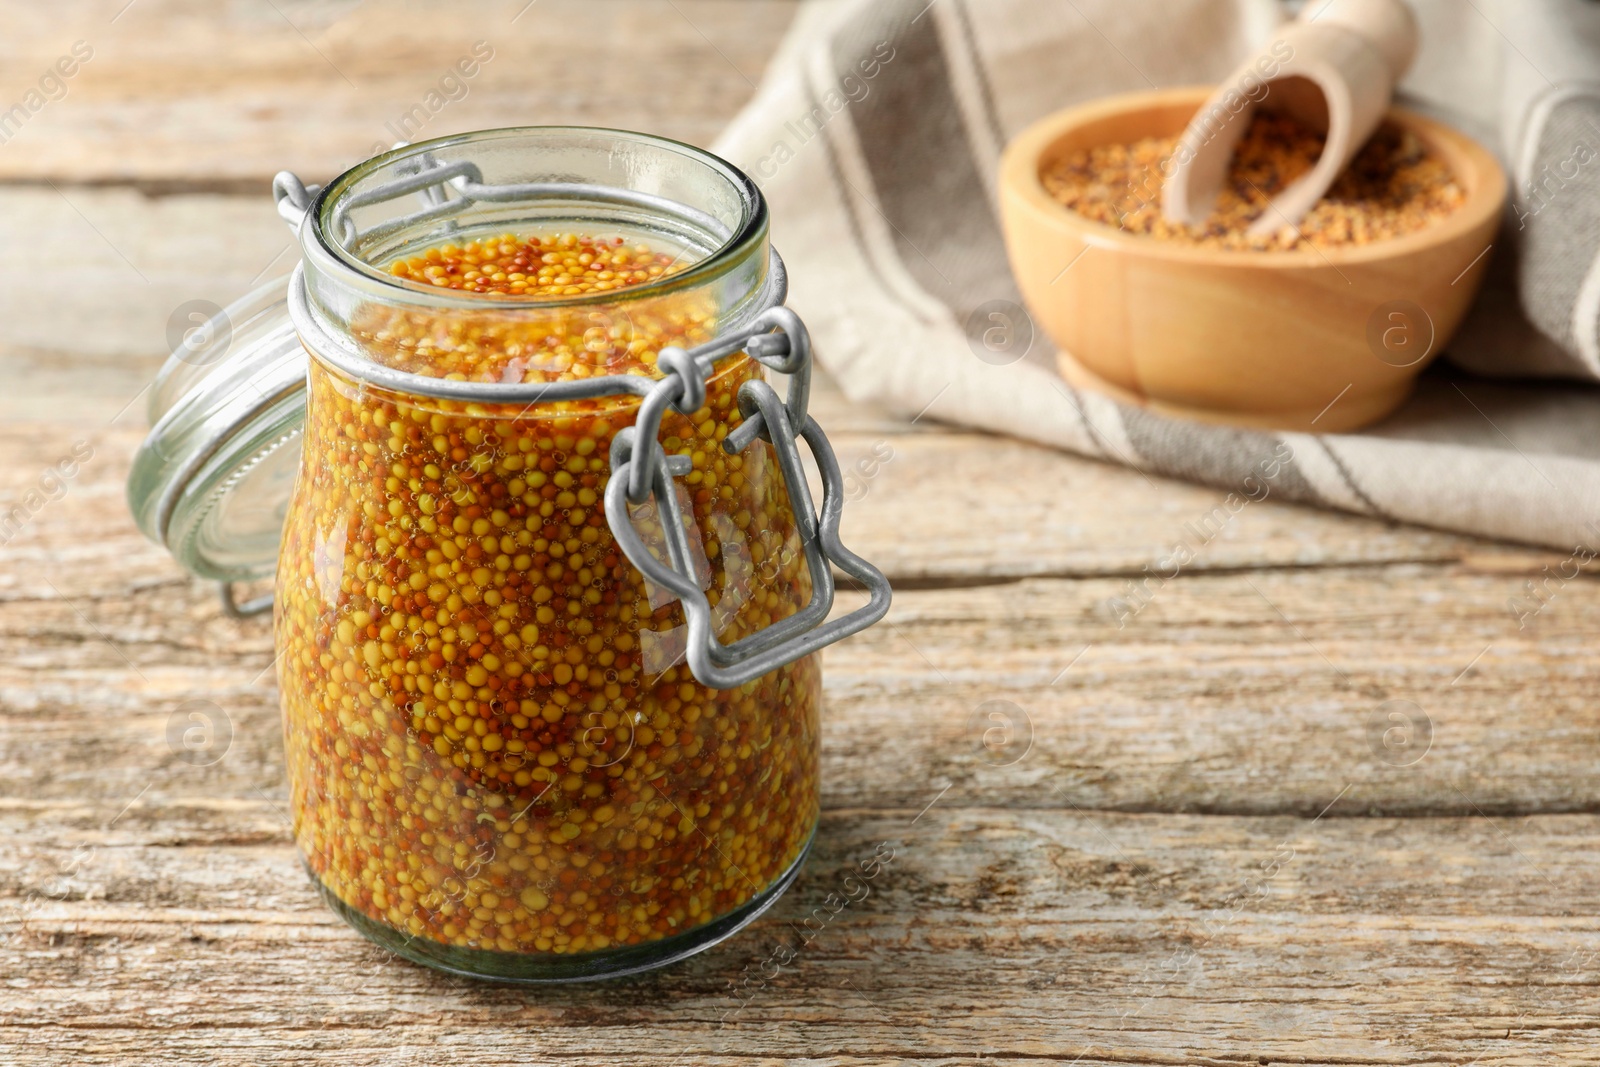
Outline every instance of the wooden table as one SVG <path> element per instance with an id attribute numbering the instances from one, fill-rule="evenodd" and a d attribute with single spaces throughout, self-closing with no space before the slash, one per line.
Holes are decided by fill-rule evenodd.
<path id="1" fill-rule="evenodd" d="M 793 891 L 748 931 L 678 967 L 613 984 L 530 990 L 459 982 L 389 958 L 337 921 L 313 895 L 290 841 L 268 626 L 223 618 L 212 586 L 189 579 L 128 520 L 122 487 L 172 310 L 191 298 L 227 301 L 292 257 L 265 190 L 280 166 L 324 178 L 363 155 L 479 39 L 496 50 L 465 96 L 431 117 L 426 133 L 558 120 L 646 128 L 705 144 L 748 96 L 795 6 L 781 0 L 522 1 L 451 16 L 434 6 L 244 0 L 219 9 L 165 0 L 15 6 L 0 42 L 8 101 L 81 38 L 94 56 L 1 152 L 0 500 L 34 502 L 0 555 L 0 975 L 0 1063 L 147 1064 L 883 1063 L 1528 1064 L 1600 1062 L 1594 885 L 1600 847 L 1596 770 L 1598 585 L 1574 580 L 1522 626 L 1506 605 L 1555 555 L 1263 502 L 1235 517 L 1188 570 L 1119 627 L 1113 598 L 1215 505 L 1219 494 L 956 428 L 899 422 L 821 389 L 814 406 L 845 459 L 890 454 L 846 515 L 845 539 L 891 574 L 898 594 L 888 622 L 827 652 L 824 818 L 815 853 Z M 168 745 L 169 723 L 194 699 L 223 709 L 223 758 L 196 767 Z M 838 906 L 844 876 L 883 845 L 894 853 L 864 899 Z M 26 497 L 80 441 L 94 453 L 55 497 Z M 1008 748 L 984 749 L 997 707 L 1014 720 Z M 764 962 L 805 928 L 814 934 L 789 966 Z"/>

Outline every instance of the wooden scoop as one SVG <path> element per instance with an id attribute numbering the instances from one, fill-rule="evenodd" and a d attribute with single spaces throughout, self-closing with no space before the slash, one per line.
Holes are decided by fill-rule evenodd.
<path id="1" fill-rule="evenodd" d="M 1410 64 L 1417 47 L 1416 20 L 1402 0 L 1307 0 L 1299 20 L 1287 24 L 1271 44 L 1239 68 L 1200 108 L 1181 137 L 1169 163 L 1162 194 L 1163 216 L 1174 223 L 1200 224 L 1213 210 L 1238 142 L 1258 105 L 1290 116 L 1310 128 L 1327 133 L 1324 148 L 1315 167 L 1284 189 L 1247 231 L 1251 236 L 1264 236 L 1296 225 L 1323 195 L 1375 129 L 1389 105 L 1396 84 Z"/>

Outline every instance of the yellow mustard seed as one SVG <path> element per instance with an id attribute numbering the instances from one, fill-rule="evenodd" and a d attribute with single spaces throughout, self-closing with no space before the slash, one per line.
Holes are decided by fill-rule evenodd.
<path id="1" fill-rule="evenodd" d="M 473 406 L 363 386 L 312 360 L 302 470 L 285 530 L 275 619 L 295 836 L 313 872 L 338 899 L 374 921 L 439 944 L 506 952 L 577 955 L 672 936 L 732 911 L 772 884 L 796 860 L 816 821 L 820 672 L 814 655 L 732 691 L 701 687 L 681 661 L 683 614 L 627 562 L 610 533 L 604 500 L 611 441 L 637 414 L 637 397 L 538 405 Z M 691 346 L 715 334 L 715 313 L 703 296 L 665 295 L 618 307 L 523 310 L 562 286 L 636 285 L 671 268 L 657 252 L 569 234 L 534 239 L 509 236 L 435 249 L 390 267 L 398 277 L 489 294 L 482 311 L 362 310 L 351 333 L 374 361 L 429 376 L 498 381 L 551 381 L 618 372 L 657 376 L 653 357 L 665 344 Z M 729 457 L 717 443 L 741 421 L 736 392 L 761 369 L 738 355 L 719 365 L 700 412 L 666 417 L 661 435 L 716 479 L 690 487 L 683 503 L 704 544 L 720 639 L 730 643 L 798 610 L 812 593 L 793 515 L 769 444 Z M 660 537 L 659 519 L 636 516 L 647 537 Z"/>

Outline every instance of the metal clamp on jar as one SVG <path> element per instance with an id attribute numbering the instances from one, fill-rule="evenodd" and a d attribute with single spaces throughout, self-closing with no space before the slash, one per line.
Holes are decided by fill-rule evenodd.
<path id="1" fill-rule="evenodd" d="M 129 501 L 144 531 L 197 574 L 221 580 L 233 611 L 231 583 L 275 571 L 275 628 L 296 841 L 322 894 L 357 930 L 406 957 L 459 973 L 527 981 L 588 979 L 659 966 L 709 946 L 759 915 L 796 876 L 818 821 L 819 649 L 882 618 L 890 604 L 887 580 L 839 542 L 842 473 L 807 405 L 811 353 L 803 323 L 782 305 L 786 284 L 759 189 L 729 163 L 683 144 L 616 130 L 536 128 L 476 133 L 398 149 L 360 165 L 318 191 L 283 173 L 274 184 L 280 212 L 300 236 L 302 265 L 223 312 L 208 343 L 176 351 L 154 389 L 154 427 L 130 474 Z M 833 621 L 834 567 L 862 584 L 868 602 Z M 822 476 L 822 506 L 814 507 L 797 442 L 803 437 Z M 790 376 L 786 400 L 764 381 L 766 367 Z"/>

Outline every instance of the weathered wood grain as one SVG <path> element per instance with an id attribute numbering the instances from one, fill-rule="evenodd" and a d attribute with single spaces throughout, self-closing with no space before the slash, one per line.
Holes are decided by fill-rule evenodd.
<path id="1" fill-rule="evenodd" d="M 341 925 L 312 894 L 272 801 L 187 799 L 133 804 L 9 802 L 0 811 L 19 863 L 0 883 L 0 912 L 13 917 L 0 952 L 9 983 L 1 1026 L 12 1063 L 117 1063 L 137 1059 L 155 1043 L 174 1061 L 411 1064 L 562 1062 L 935 1062 L 1508 1064 L 1600 1062 L 1600 1021 L 1592 1011 L 1600 930 L 1587 905 L 1600 825 L 1593 816 L 1403 820 L 1344 818 L 1347 794 L 1320 819 L 1011 812 L 949 806 L 829 813 L 805 876 L 766 919 L 726 944 L 669 971 L 609 984 L 530 991 L 460 982 L 387 958 Z M 859 900 L 833 913 L 846 874 L 886 841 L 895 856 Z M 761 968 L 781 944 L 800 944 L 809 916 L 815 933 L 791 966 Z"/>
<path id="2" fill-rule="evenodd" d="M 993 511 L 1036 505 L 1034 485 L 1098 479 L 1109 497 L 1123 472 L 1023 445 L 972 435 L 926 433 L 895 438 L 896 457 L 848 512 L 847 537 L 904 585 L 888 621 L 826 653 L 830 804 L 847 807 L 913 803 L 929 789 L 950 786 L 957 801 L 990 806 L 1261 814 L 1308 811 L 1351 782 L 1370 812 L 1471 814 L 1600 810 L 1600 774 L 1591 758 L 1600 729 L 1592 697 L 1600 672 L 1589 650 L 1600 623 L 1600 584 L 1587 576 L 1561 586 L 1539 614 L 1518 618 L 1509 603 L 1554 558 L 1264 502 L 1239 517 L 1241 537 L 1171 581 L 1147 582 L 1138 569 L 1173 531 L 1139 503 L 1211 493 L 1177 484 L 1120 494 L 1121 508 L 1059 531 L 1031 517 L 1015 528 L 1028 539 L 1025 555 L 996 554 L 986 531 L 965 525 L 928 530 L 928 502 L 953 469 L 1006 468 L 1008 452 L 1028 451 L 1029 483 L 988 482 Z M 225 619 L 209 586 L 185 578 L 165 553 L 139 538 L 120 501 L 131 432 L 94 436 L 95 454 L 62 497 L 47 504 L 8 546 L 0 572 L 0 690 L 8 728 L 0 738 L 0 774 L 41 798 L 118 797 L 190 769 L 167 747 L 167 722 L 187 700 L 209 701 L 229 722 L 232 748 L 201 776 L 228 796 L 274 787 L 281 774 L 271 641 L 266 624 Z M 15 464 L 0 480 L 0 497 L 14 499 L 28 472 L 71 452 L 73 429 L 49 424 L 0 435 Z M 996 709 L 1012 719 L 1015 736 L 996 752 L 983 746 Z M 1327 538 L 1307 557 L 1307 529 Z M 1044 563 L 1056 573 L 1013 580 Z M 844 453 L 867 437 L 843 434 Z M 841 593 L 841 611 L 860 594 Z"/>
<path id="3" fill-rule="evenodd" d="M 639 0 L 631 3 L 576 0 L 508 0 L 462 5 L 376 0 L 251 0 L 223 5 L 186 0 L 73 0 L 9 11 L 0 56 L 7 75 L 7 108 L 78 40 L 94 53 L 66 83 L 66 94 L 34 112 L 0 153 L 0 181 L 54 182 L 58 185 L 132 183 L 151 190 L 266 191 L 273 173 L 289 166 L 310 180 L 325 180 L 392 143 L 484 128 L 544 124 L 598 125 L 645 130 L 696 143 L 709 143 L 750 95 L 795 8 L 795 0 Z M 428 97 L 481 40 L 493 53 L 473 77 L 443 86 L 438 107 Z M 427 119 L 404 126 L 408 112 Z"/>
<path id="4" fill-rule="evenodd" d="M 82 440 L 95 454 L 0 544 L 0 1057 L 2 1064 L 835 1064 L 1600 1064 L 1595 995 L 1600 934 L 1588 892 L 1600 849 L 1594 637 L 1600 632 L 1600 583 L 1547 580 L 1554 555 L 1280 505 L 1255 503 L 1222 527 L 1176 580 L 1128 587 L 1210 513 L 1220 494 L 921 420 L 915 426 L 846 401 L 823 380 L 812 405 L 854 475 L 843 534 L 899 587 L 889 622 L 827 652 L 823 826 L 811 864 L 771 914 L 728 943 L 672 969 L 619 983 L 531 991 L 452 980 L 388 958 L 339 923 L 315 898 L 289 843 L 270 635 L 263 621 L 236 622 L 131 526 L 121 488 L 175 311 L 193 299 L 223 304 L 293 262 L 289 238 L 265 197 L 271 173 L 288 166 L 317 181 L 364 157 L 478 39 L 496 50 L 465 95 L 429 118 L 421 136 L 496 125 L 570 122 L 642 128 L 706 144 L 751 93 L 795 0 L 509 0 L 470 7 L 390 2 L 73 0 L 10 10 L 0 42 L 1 111 L 77 39 L 95 56 L 0 152 L 0 243 L 10 250 L 0 274 L 0 515 Z M 197 699 L 220 712 L 215 763 L 181 761 L 167 739 L 173 713 Z M 897 852 L 867 897 L 832 916 L 828 896 L 883 841 Z M 766 964 L 810 917 L 823 928 L 789 967 Z M 1546 605 L 1520 621 L 1512 604 L 1532 579 Z"/>
<path id="5" fill-rule="evenodd" d="M 10 387 L 0 393 L 0 426 L 52 421 L 93 429 L 111 426 L 132 431 L 146 425 L 147 388 L 174 343 L 192 323 L 185 316 L 205 302 L 217 311 L 257 286 L 287 274 L 298 256 L 290 234 L 274 212 L 269 195 L 178 195 L 151 197 L 127 188 L 0 187 L 0 246 L 33 250 L 25 261 L 11 257 L 0 263 L 0 373 Z M 811 406 L 832 433 L 848 431 L 894 436 L 933 428 L 930 420 L 918 427 L 844 400 L 826 380 L 819 379 Z"/>
<path id="6" fill-rule="evenodd" d="M 825 422 L 848 479 L 842 537 L 905 587 L 1051 577 L 1118 577 L 1156 586 L 1161 563 L 1181 541 L 1196 550 L 1188 571 L 1209 572 L 1373 564 L 1461 564 L 1505 575 L 1508 593 L 1543 565 L 1560 562 L 1562 555 L 1500 545 L 1475 539 L 1267 501 L 1249 506 L 1224 523 L 1213 516 L 1224 494 L 1205 487 L 1164 480 L 1145 482 L 1124 469 L 1008 439 L 949 431 L 896 434 L 879 433 L 878 416 L 851 408 L 838 394 L 823 386 L 812 409 Z M 7 546 L 7 556 L 18 564 L 0 570 L 0 594 L 40 594 L 49 574 L 62 590 L 89 593 L 107 590 L 108 577 L 118 585 L 173 576 L 165 555 L 140 540 L 120 500 L 131 455 L 144 434 L 141 418 L 132 414 L 109 428 L 92 422 L 0 424 L 0 446 L 11 459 L 0 471 L 0 502 L 11 508 L 81 441 L 95 453 L 61 494 L 38 509 Z M 47 564 L 64 552 L 85 565 L 50 571 Z M 89 565 L 118 563 L 105 571 Z"/>

